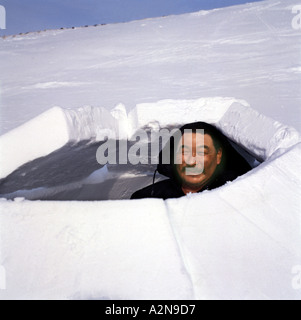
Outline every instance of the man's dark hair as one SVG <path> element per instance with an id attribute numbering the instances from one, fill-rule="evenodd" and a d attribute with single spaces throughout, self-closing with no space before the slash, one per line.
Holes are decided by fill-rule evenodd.
<path id="1" fill-rule="evenodd" d="M 182 135 L 183 136 L 186 130 L 189 130 L 193 132 L 191 133 L 196 133 L 198 129 L 199 130 L 203 130 L 205 135 L 208 134 L 212 138 L 214 146 L 217 152 L 218 152 L 220 148 L 223 148 L 224 139 L 224 136 L 213 126 L 203 122 L 196 122 L 198 123 L 194 123 L 188 124 L 180 128 Z M 176 146 L 179 141 L 176 141 L 175 144 Z"/>

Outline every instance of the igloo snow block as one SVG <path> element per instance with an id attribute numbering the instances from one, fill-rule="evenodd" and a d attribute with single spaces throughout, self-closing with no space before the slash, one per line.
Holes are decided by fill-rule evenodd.
<path id="1" fill-rule="evenodd" d="M 58 107 L 54 107 L 42 114 L 17 128 L 0 137 L 0 179 L 5 177 L 24 164 L 35 159 L 45 156 L 62 147 L 69 141 L 69 133 L 66 119 L 64 111 Z"/>
<path id="2" fill-rule="evenodd" d="M 15 129 L 0 137 L 0 179 L 4 178 L 23 165 L 36 159 L 47 156 L 53 152 L 58 150 L 69 143 L 75 144 L 84 141 L 96 141 L 106 135 L 121 138 L 127 137 L 127 117 L 124 106 L 120 104 L 110 111 L 104 108 L 100 108 L 87 106 L 75 110 L 69 109 L 65 109 L 58 107 L 54 107 Z"/>
<path id="3" fill-rule="evenodd" d="M 301 147 L 297 146 L 278 158 L 262 165 L 245 176 L 217 190 L 176 200 L 167 200 L 169 217 L 194 287 L 195 298 L 200 299 L 301 299 L 301 290 L 297 290 L 293 285 L 294 277 L 293 271 L 296 266 L 301 266 L 301 236 L 300 229 L 301 221 L 300 210 L 301 178 L 295 173 L 300 172 Z"/>
<path id="4" fill-rule="evenodd" d="M 1 203 L 0 219 L 1 233 L 1 244 L 0 263 L 6 270 L 6 290 L 0 290 L 0 299 L 144 299 L 193 299 L 193 289 L 170 225 L 164 201 L 159 200 L 133 202 L 28 202 L 11 202 Z"/>
<path id="5" fill-rule="evenodd" d="M 294 129 L 268 118 L 254 110 L 243 105 L 233 104 L 216 124 L 224 134 L 263 162 L 249 173 L 218 189 L 178 199 L 167 201 L 169 217 L 194 287 L 195 297 L 199 299 L 301 299 L 301 292 L 294 284 L 294 280 L 298 275 L 294 274 L 294 270 L 301 265 L 301 217 L 300 206 L 301 184 L 301 147 L 299 133 Z"/>

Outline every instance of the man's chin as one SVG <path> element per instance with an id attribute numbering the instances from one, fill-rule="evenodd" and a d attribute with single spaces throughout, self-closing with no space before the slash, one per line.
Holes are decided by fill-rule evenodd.
<path id="1" fill-rule="evenodd" d="M 188 186 L 198 187 L 198 186 L 202 187 L 206 182 L 206 177 L 202 174 L 200 175 L 195 175 L 185 176 L 185 178 L 183 180 L 184 184 Z"/>

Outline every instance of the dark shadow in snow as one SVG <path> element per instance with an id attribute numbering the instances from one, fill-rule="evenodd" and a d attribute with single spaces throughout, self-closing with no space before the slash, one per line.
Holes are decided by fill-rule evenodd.
<path id="1" fill-rule="evenodd" d="M 39 158 L 20 167 L 4 179 L 0 180 L 0 197 L 11 199 L 18 197 L 23 197 L 30 200 L 102 200 L 129 199 L 132 193 L 141 188 L 146 186 L 152 182 L 152 177 L 157 165 L 107 165 L 107 173 L 104 177 L 96 178 L 96 181 L 88 182 L 84 182 L 86 178 L 96 171 L 104 167 L 98 163 L 96 157 L 97 149 L 105 142 L 91 143 L 85 141 L 77 144 L 69 144 L 45 157 Z M 136 142 L 128 142 L 128 149 Z M 116 153 L 117 160 L 119 158 L 119 151 L 117 148 Z M 119 146 L 119 140 L 115 143 Z"/>
<path id="2" fill-rule="evenodd" d="M 22 166 L 4 179 L 0 180 L 0 194 L 5 194 L 14 192 L 18 190 L 31 190 L 37 188 L 44 187 L 49 188 L 78 181 L 85 178 L 93 172 L 101 167 L 96 160 L 96 150 L 100 144 L 87 144 L 87 142 L 82 142 L 75 145 L 69 144 L 45 157 L 37 159 Z"/>

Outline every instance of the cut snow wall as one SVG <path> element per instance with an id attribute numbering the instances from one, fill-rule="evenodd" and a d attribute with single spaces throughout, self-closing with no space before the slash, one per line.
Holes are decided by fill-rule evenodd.
<path id="1" fill-rule="evenodd" d="M 263 164 L 237 180 L 213 191 L 166 201 L 152 200 L 101 202 L 50 202 L 6 201 L 0 202 L 1 251 L 0 262 L 7 272 L 7 291 L 0 291 L 0 299 L 70 299 L 74 298 L 93 299 L 254 299 L 301 299 L 301 291 L 293 285 L 295 267 L 301 265 L 300 208 L 301 176 L 301 153 L 298 134 L 293 130 L 261 115 L 246 105 L 228 101 L 221 113 L 213 114 L 208 105 L 207 116 L 195 109 L 193 115 L 185 110 L 172 120 L 180 124 L 187 121 L 207 121 L 215 124 L 229 137 L 242 145 L 259 158 L 266 160 Z M 72 120 L 61 121 L 71 132 L 68 137 L 77 141 L 93 132 L 78 130 L 72 135 L 72 123 L 78 123 L 84 127 L 92 118 L 87 118 L 84 111 L 83 116 L 87 121 L 73 114 Z M 158 126 L 175 125 L 164 118 L 164 105 L 172 102 L 159 102 L 161 113 L 157 108 Z M 148 126 L 155 114 L 136 125 Z M 144 114 L 139 107 L 131 115 Z M 117 117 L 123 114 L 119 108 L 116 112 Z"/>
<path id="2" fill-rule="evenodd" d="M 68 143 L 70 137 L 66 120 L 65 112 L 60 107 L 55 107 L 28 122 L 23 125 L 0 137 L 0 179 L 7 176 L 22 165 L 33 160 L 47 155 L 59 149 Z"/>
<path id="3" fill-rule="evenodd" d="M 7 271 L 7 290 L 0 290 L 0 299 L 121 299 L 193 299 L 192 283 L 185 270 L 179 250 L 170 227 L 164 202 L 159 200 L 151 200 L 146 207 L 144 202 L 103 202 L 14 202 L 1 203 L 0 221 L 1 229 L 1 244 L 0 263 Z"/>
<path id="4" fill-rule="evenodd" d="M 260 160 L 265 160 L 278 150 L 285 149 L 297 143 L 300 139 L 297 131 L 265 117 L 249 107 L 247 102 L 230 98 L 213 97 L 194 100 L 164 100 L 156 103 L 140 104 L 127 115 L 125 106 L 121 104 L 109 112 L 106 108 L 85 107 L 74 110 L 63 109 L 55 107 L 16 129 L 0 137 L 0 179 L 4 178 L 24 164 L 34 160 L 48 155 L 69 143 L 104 141 L 108 137 L 115 139 L 130 139 L 138 129 L 147 127 L 157 131 L 161 128 L 172 126 L 179 126 L 189 122 L 203 121 L 213 124 L 222 130 L 224 134 L 243 147 Z M 264 127 L 264 132 L 259 133 Z M 253 119 L 250 123 L 249 119 Z"/>
<path id="5" fill-rule="evenodd" d="M 270 158 L 278 156 L 282 154 L 288 149 L 301 141 L 299 133 L 293 128 L 286 126 L 263 115 L 253 109 L 241 104 L 233 103 L 216 125 L 227 137 L 241 146 L 260 161 L 265 161 Z"/>
<path id="6" fill-rule="evenodd" d="M 301 177 L 300 173 L 301 153 L 300 146 L 296 146 L 273 161 L 268 161 L 245 176 L 219 189 L 179 199 L 172 199 L 165 202 L 161 200 L 149 200 L 102 202 L 52 202 L 6 201 L 0 202 L 1 251 L 0 262 L 7 272 L 7 289 L 0 292 L 0 299 L 232 299 L 301 299 L 301 291 L 293 287 L 294 267 L 301 265 L 300 206 Z"/>
<path id="7" fill-rule="evenodd" d="M 301 290 L 293 287 L 293 279 L 298 276 L 292 273 L 293 268 L 301 265 L 301 216 L 300 205 L 301 183 L 301 145 L 298 145 L 274 160 L 266 162 L 246 175 L 223 187 L 212 191 L 179 199 L 168 200 L 167 204 L 170 221 L 194 286 L 195 298 L 200 299 L 292 299 L 301 300 Z"/>
<path id="8" fill-rule="evenodd" d="M 4 178 L 23 165 L 36 159 L 46 156 L 70 143 L 75 144 L 84 141 L 93 142 L 102 140 L 106 137 L 127 138 L 127 117 L 124 106 L 119 105 L 111 112 L 104 108 L 83 107 L 76 110 L 63 109 L 59 107 L 54 107 L 23 125 L 0 137 L 0 179 Z"/>
<path id="9" fill-rule="evenodd" d="M 172 125 L 177 126 L 181 126 L 185 124 L 199 121 L 203 121 L 212 124 L 216 124 L 220 120 L 230 107 L 232 104 L 237 103 L 243 106 L 249 107 L 249 104 L 245 101 L 241 100 L 237 100 L 234 98 L 211 97 L 207 98 L 203 98 L 195 100 L 164 100 L 154 103 L 148 103 L 138 104 L 136 108 L 129 113 L 129 123 L 132 128 L 132 133 L 135 133 L 135 129 L 137 129 L 149 126 L 158 127 L 164 128 Z"/>

